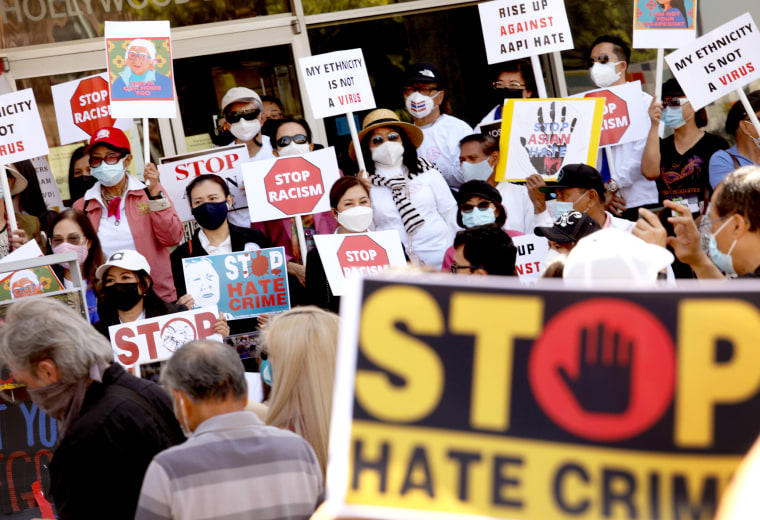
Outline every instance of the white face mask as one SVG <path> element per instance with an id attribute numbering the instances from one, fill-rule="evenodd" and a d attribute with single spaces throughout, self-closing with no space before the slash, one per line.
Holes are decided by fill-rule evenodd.
<path id="1" fill-rule="evenodd" d="M 230 125 L 230 131 L 232 135 L 242 142 L 248 142 L 261 132 L 261 124 L 259 120 L 248 121 L 242 118 L 241 120 Z"/>
<path id="2" fill-rule="evenodd" d="M 429 115 L 435 107 L 434 98 L 438 96 L 441 92 L 436 93 L 434 96 L 426 96 L 418 92 L 414 92 L 406 98 L 405 105 L 409 113 L 414 117 L 418 119 L 421 119 Z"/>
<path id="3" fill-rule="evenodd" d="M 285 157 L 302 155 L 310 151 L 310 144 L 308 143 L 298 144 L 292 141 L 286 146 L 278 149 L 278 157 Z"/>
<path id="4" fill-rule="evenodd" d="M 369 206 L 355 206 L 338 213 L 337 217 L 338 223 L 345 229 L 352 232 L 363 232 L 367 230 L 372 221 L 373 215 L 373 209 Z"/>
<path id="5" fill-rule="evenodd" d="M 596 61 L 590 70 L 590 76 L 593 83 L 600 88 L 605 88 L 610 86 L 616 82 L 621 76 L 621 74 L 615 70 L 617 64 L 622 62 L 610 62 L 602 64 Z"/>
<path id="6" fill-rule="evenodd" d="M 373 160 L 377 168 L 391 169 L 400 167 L 403 160 L 404 148 L 403 143 L 387 141 L 375 148 L 371 152 Z"/>
<path id="7" fill-rule="evenodd" d="M 555 249 L 549 249 L 549 250 L 543 261 L 542 269 L 541 270 L 542 272 L 546 270 L 546 268 L 559 258 L 565 256 L 561 253 Z"/>
<path id="8" fill-rule="evenodd" d="M 487 159 L 477 163 L 470 163 L 465 161 L 461 163 L 461 169 L 465 182 L 475 180 L 487 181 L 493 172 L 494 168 L 489 163 Z"/>

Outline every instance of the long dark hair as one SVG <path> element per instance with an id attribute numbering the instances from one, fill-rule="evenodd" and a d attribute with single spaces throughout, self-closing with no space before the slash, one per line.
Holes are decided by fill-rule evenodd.
<path id="1" fill-rule="evenodd" d="M 81 229 L 86 239 L 90 241 L 90 247 L 84 263 L 81 268 L 83 277 L 86 279 L 90 287 L 94 287 L 96 280 L 95 274 L 98 267 L 104 263 L 104 257 L 98 236 L 89 219 L 84 212 L 72 209 L 67 209 L 55 216 L 50 223 L 47 232 L 49 238 L 52 239 L 55 226 L 60 222 L 64 220 L 71 220 L 77 223 Z M 53 253 L 52 248 L 48 242 L 49 253 Z"/>
<path id="2" fill-rule="evenodd" d="M 685 7 L 684 0 L 671 0 L 671 8 L 674 8 L 680 11 L 685 21 L 687 28 L 688 26 L 688 19 Z M 658 2 L 654 2 L 658 5 L 656 7 L 661 10 L 664 10 L 663 4 L 659 4 Z"/>
<path id="3" fill-rule="evenodd" d="M 151 277 L 144 270 L 132 271 L 138 279 L 138 287 L 143 291 L 144 297 L 143 301 L 145 317 L 150 318 L 161 316 L 168 314 L 168 308 L 166 303 L 155 293 Z M 118 310 L 116 306 L 104 305 L 103 297 L 105 285 L 105 280 L 110 268 L 103 273 L 102 279 L 97 282 L 96 289 L 98 296 L 98 313 L 100 322 L 108 326 L 118 324 L 119 320 Z"/>
<path id="4" fill-rule="evenodd" d="M 369 146 L 370 139 L 374 132 L 378 128 L 390 128 L 394 130 L 400 135 L 404 149 L 403 162 L 409 172 L 415 174 L 419 173 L 418 158 L 416 148 L 404 131 L 400 128 L 391 124 L 376 127 L 365 135 L 361 143 L 362 152 L 365 159 L 365 164 L 366 168 L 369 173 L 375 173 L 375 168 L 374 161 L 372 161 Z"/>

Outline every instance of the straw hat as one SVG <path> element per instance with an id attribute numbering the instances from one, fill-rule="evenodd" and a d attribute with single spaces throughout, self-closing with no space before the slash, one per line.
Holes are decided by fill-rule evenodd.
<path id="1" fill-rule="evenodd" d="M 358 134 L 358 138 L 361 143 L 364 140 L 365 136 L 377 128 L 391 126 L 403 131 L 416 148 L 420 146 L 423 140 L 423 132 L 416 126 L 412 124 L 400 121 L 395 112 L 387 109 L 376 109 L 368 114 L 364 119 L 362 129 Z M 349 155 L 354 161 L 356 158 L 353 142 L 349 146 Z"/>

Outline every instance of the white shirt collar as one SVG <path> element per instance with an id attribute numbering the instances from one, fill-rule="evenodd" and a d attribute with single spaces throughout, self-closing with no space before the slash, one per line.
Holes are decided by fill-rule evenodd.
<path id="1" fill-rule="evenodd" d="M 106 206 L 103 202 L 101 190 L 101 184 L 98 180 L 91 188 L 86 191 L 84 196 L 85 202 L 92 199 L 97 200 L 102 206 Z M 126 190 L 127 192 L 132 191 L 144 190 L 147 186 L 128 172 L 125 172 L 128 178 L 128 182 Z"/>

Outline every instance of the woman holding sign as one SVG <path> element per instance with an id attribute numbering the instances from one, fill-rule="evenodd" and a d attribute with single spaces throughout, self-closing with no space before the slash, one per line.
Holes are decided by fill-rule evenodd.
<path id="1" fill-rule="evenodd" d="M 364 118 L 362 131 L 358 135 L 364 156 L 373 158 L 367 165 L 370 181 L 374 187 L 371 191 L 371 197 L 375 230 L 397 230 L 404 246 L 413 262 L 417 260 L 437 271 L 441 268 L 445 252 L 459 228 L 456 221 L 457 205 L 446 182 L 440 172 L 428 161 L 417 157 L 416 148 L 423 142 L 423 132 L 413 124 L 401 122 L 395 113 L 386 109 L 378 109 L 371 112 Z M 356 160 L 353 142 L 349 148 L 349 155 Z"/>

